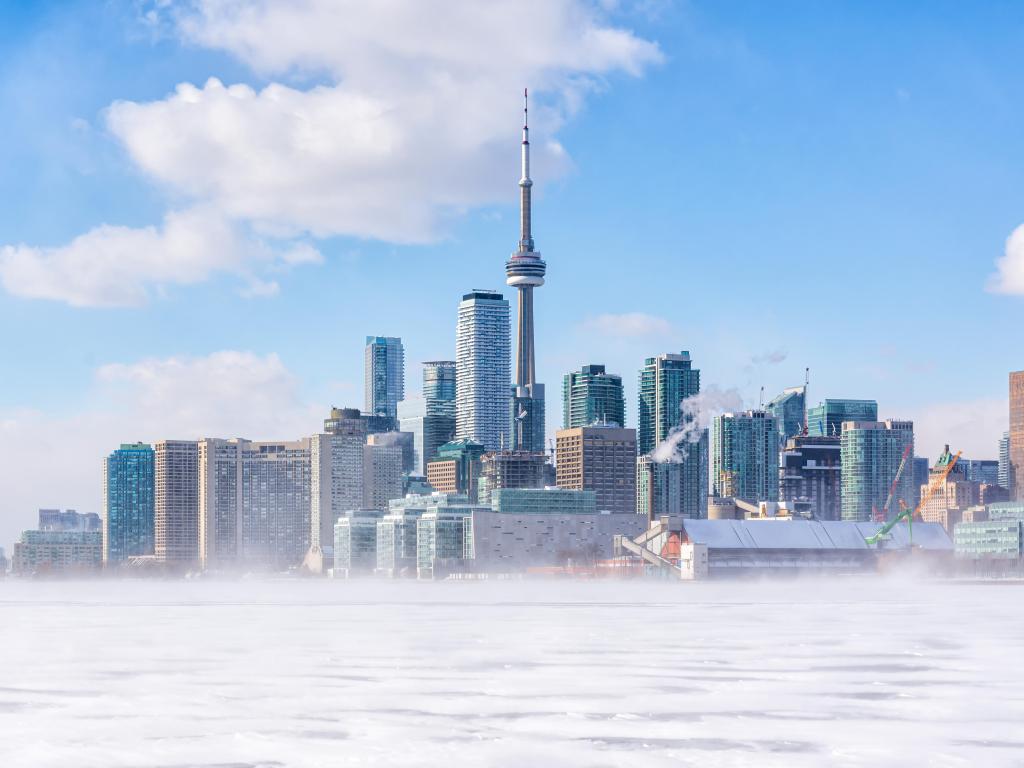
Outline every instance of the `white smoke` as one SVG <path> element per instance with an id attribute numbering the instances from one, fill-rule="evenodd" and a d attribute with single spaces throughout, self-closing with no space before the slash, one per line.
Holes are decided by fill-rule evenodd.
<path id="1" fill-rule="evenodd" d="M 743 399 L 735 388 L 724 390 L 712 386 L 698 394 L 685 398 L 680 404 L 680 422 L 669 434 L 651 453 L 651 459 L 657 463 L 679 463 L 687 457 L 690 445 L 699 443 L 703 433 L 715 415 L 725 412 L 743 410 Z"/>

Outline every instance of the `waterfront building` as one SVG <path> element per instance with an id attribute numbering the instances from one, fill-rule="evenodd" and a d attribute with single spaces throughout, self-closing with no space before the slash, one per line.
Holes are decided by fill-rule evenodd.
<path id="1" fill-rule="evenodd" d="M 888 420 L 883 422 L 845 421 L 842 426 L 841 443 L 841 507 L 843 521 L 870 521 L 884 509 L 889 490 L 898 471 L 905 449 L 910 445 L 910 460 L 913 456 L 913 421 Z M 907 502 L 914 498 L 912 471 L 904 471 L 895 490 L 893 506 L 889 511 L 890 516 L 897 511 L 899 498 Z"/>
<path id="2" fill-rule="evenodd" d="M 1005 431 L 999 441 L 998 478 L 998 484 L 1002 487 L 1008 490 L 1010 489 L 1010 461 L 1009 438 L 1009 432 Z"/>
<path id="3" fill-rule="evenodd" d="M 398 419 L 401 432 L 412 435 L 412 445 L 411 466 L 405 471 L 419 475 L 423 475 L 425 471 L 424 450 L 424 433 L 425 405 L 423 397 L 416 397 L 401 401 L 398 405 Z"/>
<path id="4" fill-rule="evenodd" d="M 161 440 L 154 445 L 155 510 L 154 553 L 157 560 L 166 563 L 174 563 L 185 566 L 197 563 L 199 558 L 198 445 L 198 441 Z"/>
<path id="5" fill-rule="evenodd" d="M 490 505 L 492 510 L 497 513 L 518 515 L 533 514 L 565 515 L 580 514 L 594 515 L 597 511 L 595 491 L 589 490 L 575 490 L 559 488 L 501 488 L 491 492 Z"/>
<path id="6" fill-rule="evenodd" d="M 987 508 L 987 520 L 968 521 L 955 524 L 953 536 L 957 558 L 980 575 L 1020 575 L 1024 570 L 1024 504 L 1016 501 L 990 504 Z"/>
<path id="7" fill-rule="evenodd" d="M 347 578 L 354 575 L 368 575 L 373 573 L 377 560 L 377 524 L 384 515 L 384 511 L 379 509 L 356 509 L 346 511 L 339 517 L 334 526 L 333 567 L 333 577 L 338 578 Z"/>
<path id="8" fill-rule="evenodd" d="M 754 503 L 761 501 L 777 501 L 779 497 L 779 435 L 776 417 L 764 411 L 751 410 L 741 413 L 725 413 L 714 417 L 712 432 L 713 479 L 712 492 L 716 496 L 731 497 Z"/>
<path id="9" fill-rule="evenodd" d="M 1013 500 L 1024 500 L 1024 370 L 1009 373 L 1009 428 L 1008 437 L 1009 469 L 1008 486 Z"/>
<path id="10" fill-rule="evenodd" d="M 684 407 L 684 402 L 700 392 L 700 371 L 693 368 L 689 352 L 684 351 L 679 354 L 664 354 L 647 359 L 639 374 L 637 447 L 641 457 L 651 454 L 672 433 L 679 429 L 692 430 L 695 415 L 690 408 Z M 659 500 L 661 491 L 681 494 L 678 501 L 666 499 L 665 512 L 657 512 L 659 505 L 655 505 L 654 514 L 676 514 L 667 510 L 678 510 L 678 514 L 688 517 L 701 517 L 706 509 L 707 442 L 703 434 L 695 434 L 695 441 L 683 439 L 672 457 L 654 457 L 658 459 L 668 458 L 676 469 L 651 469 L 654 464 L 644 465 L 658 476 L 656 485 L 659 490 L 653 497 Z M 638 511 L 645 502 L 638 496 Z M 637 486 L 640 495 L 641 478 L 638 473 Z M 702 467 L 705 475 L 702 480 Z"/>
<path id="11" fill-rule="evenodd" d="M 804 431 L 806 416 L 806 398 L 804 386 L 785 388 L 782 393 L 769 402 L 764 408 L 766 412 L 775 417 L 781 446 L 790 438 L 801 435 Z"/>
<path id="12" fill-rule="evenodd" d="M 619 513 L 636 513 L 636 430 L 608 425 L 572 427 L 556 432 L 556 483 L 560 488 L 594 491 L 598 510 Z"/>
<path id="13" fill-rule="evenodd" d="M 433 579 L 442 578 L 451 572 L 462 572 L 470 570 L 474 554 L 473 539 L 473 507 L 468 505 L 458 505 L 438 504 L 427 509 L 417 521 L 417 574 L 419 579 Z"/>
<path id="14" fill-rule="evenodd" d="M 450 494 L 467 494 L 472 500 L 476 497 L 481 468 L 481 460 L 485 450 L 482 444 L 469 440 L 455 440 L 441 446 L 437 453 L 437 458 L 427 464 L 427 478 L 430 485 L 436 492 Z"/>
<path id="15" fill-rule="evenodd" d="M 517 249 L 506 262 L 507 285 L 516 289 L 518 298 L 517 351 L 514 384 L 511 391 L 510 416 L 513 426 L 511 449 L 515 451 L 540 452 L 545 451 L 545 398 L 544 385 L 536 382 L 534 323 L 534 289 L 544 285 L 546 264 L 535 247 L 532 231 L 532 181 L 530 177 L 530 150 L 526 104 L 524 102 L 524 120 L 521 147 L 520 210 L 520 236 Z M 492 446 L 481 440 L 492 451 Z"/>
<path id="16" fill-rule="evenodd" d="M 809 408 L 807 413 L 808 431 L 809 436 L 841 436 L 843 422 L 847 421 L 868 422 L 876 422 L 878 410 L 875 400 L 827 399 L 815 407 Z"/>
<path id="17" fill-rule="evenodd" d="M 456 439 L 477 441 L 489 451 L 503 450 L 511 446 L 510 349 L 509 304 L 498 292 L 483 290 L 476 290 L 464 295 L 459 305 L 456 344 Z"/>
<path id="18" fill-rule="evenodd" d="M 12 569 L 14 573 L 26 575 L 86 573 L 96 571 L 103 566 L 103 535 L 99 516 L 95 514 L 79 514 L 72 510 L 64 512 L 58 510 L 40 509 L 37 529 L 23 531 L 19 540 L 14 545 L 12 560 Z M 0 568 L 0 576 L 6 569 L 5 561 Z"/>
<path id="19" fill-rule="evenodd" d="M 329 567 L 334 537 L 334 523 L 343 512 L 362 508 L 364 493 L 364 448 L 367 438 L 367 423 L 357 409 L 332 409 L 331 416 L 325 423 L 325 433 L 311 437 L 311 511 L 310 560 L 306 563 L 311 570 L 318 571 Z"/>
<path id="20" fill-rule="evenodd" d="M 393 507 L 377 522 L 376 543 L 376 574 L 390 578 L 416 576 L 416 530 L 419 519 L 426 509 L 413 507 Z"/>
<path id="21" fill-rule="evenodd" d="M 365 412 L 370 415 L 384 415 L 393 420 L 397 420 L 397 405 L 405 396 L 405 369 L 404 348 L 399 337 L 367 336 L 364 354 L 365 399 Z"/>
<path id="22" fill-rule="evenodd" d="M 821 520 L 841 520 L 841 478 L 840 437 L 799 435 L 788 439 L 781 457 L 780 484 L 780 500 L 788 502 L 808 502 L 814 518 Z"/>
<path id="23" fill-rule="evenodd" d="M 483 454 L 481 458 L 480 473 L 477 498 L 480 504 L 488 504 L 493 491 L 506 488 L 541 488 L 544 484 L 544 469 L 547 462 L 544 454 L 524 451 L 502 451 Z"/>
<path id="24" fill-rule="evenodd" d="M 563 381 L 563 428 L 568 429 L 603 424 L 621 427 L 625 426 L 625 400 L 621 376 L 607 373 L 604 365 L 592 365 L 584 365 L 579 372 L 575 371 L 565 374 Z"/>
<path id="25" fill-rule="evenodd" d="M 403 454 L 403 447 L 395 441 L 391 440 L 389 436 L 403 433 L 384 433 L 380 435 L 370 435 L 364 448 L 363 471 L 363 508 L 386 510 L 390 500 L 401 497 L 404 491 Z"/>
<path id="26" fill-rule="evenodd" d="M 154 452 L 150 445 L 141 443 L 122 445 L 104 460 L 104 474 L 103 558 L 105 564 L 118 564 L 136 556 L 154 555 Z"/>

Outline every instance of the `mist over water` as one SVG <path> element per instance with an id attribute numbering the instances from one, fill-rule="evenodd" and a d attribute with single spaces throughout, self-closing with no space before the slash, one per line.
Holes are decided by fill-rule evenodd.
<path id="1" fill-rule="evenodd" d="M 526 582 L 411 583 L 319 581 L 0 583 L 0 765 L 9 766 L 495 766 L 617 766 L 1020 765 L 1024 757 L 1023 586 L 870 578 L 829 581 L 712 582 Z"/>

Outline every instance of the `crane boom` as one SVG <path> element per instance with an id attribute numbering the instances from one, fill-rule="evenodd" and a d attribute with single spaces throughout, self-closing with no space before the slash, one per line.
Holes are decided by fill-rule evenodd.
<path id="1" fill-rule="evenodd" d="M 896 474 L 890 486 L 884 506 L 882 510 L 883 520 L 887 517 L 890 509 L 897 486 L 908 460 L 908 458 L 913 448 L 912 444 L 906 446 L 904 451 Z"/>
<path id="2" fill-rule="evenodd" d="M 908 525 L 912 526 L 913 517 L 919 517 L 922 510 L 927 503 L 944 484 L 962 454 L 959 450 L 950 460 L 941 473 L 932 477 L 926 487 L 916 508 L 912 510 L 900 499 L 900 511 L 887 523 L 873 535 L 864 539 L 868 545 L 873 546 L 883 539 L 901 519 L 907 518 Z M 912 543 L 912 527 L 911 529 L 911 545 Z"/>

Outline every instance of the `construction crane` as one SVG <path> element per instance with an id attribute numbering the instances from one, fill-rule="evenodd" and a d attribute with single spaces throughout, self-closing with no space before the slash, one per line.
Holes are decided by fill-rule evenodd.
<path id="1" fill-rule="evenodd" d="M 904 451 L 896 474 L 890 486 L 885 503 L 881 511 L 874 509 L 875 522 L 885 522 L 888 517 L 890 509 L 897 486 L 913 448 L 912 444 L 906 446 Z"/>
<path id="2" fill-rule="evenodd" d="M 900 510 L 891 521 L 887 523 L 873 535 L 864 539 L 869 546 L 874 546 L 884 539 L 888 538 L 888 534 L 897 523 L 904 519 L 908 521 L 908 533 L 912 547 L 912 521 L 915 516 L 919 518 L 921 511 L 928 502 L 944 484 L 960 457 L 961 453 L 959 450 L 948 462 L 940 474 L 934 475 L 930 480 L 916 508 L 912 510 L 901 498 L 900 503 Z"/>

